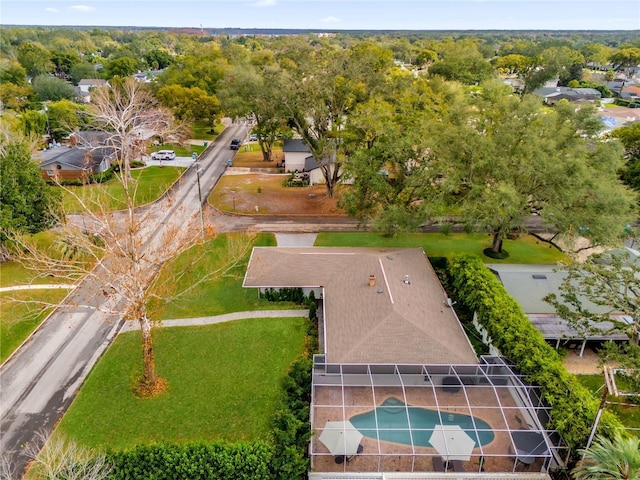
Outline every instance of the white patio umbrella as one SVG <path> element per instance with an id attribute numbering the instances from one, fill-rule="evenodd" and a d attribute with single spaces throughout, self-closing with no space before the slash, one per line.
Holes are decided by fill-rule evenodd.
<path id="1" fill-rule="evenodd" d="M 468 461 L 475 446 L 475 441 L 458 425 L 439 425 L 435 426 L 434 430 L 429 440 L 430 445 L 437 450 L 444 460 L 459 460 Z"/>
<path id="2" fill-rule="evenodd" d="M 358 452 L 358 447 L 363 436 L 353 425 L 350 421 L 327 421 L 323 431 L 318 438 L 328 449 L 330 453 L 337 456 L 340 455 L 349 456 L 354 455 Z"/>

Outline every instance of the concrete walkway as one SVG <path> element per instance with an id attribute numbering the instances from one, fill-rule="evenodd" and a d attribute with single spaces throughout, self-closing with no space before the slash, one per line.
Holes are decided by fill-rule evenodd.
<path id="1" fill-rule="evenodd" d="M 77 286 L 74 284 L 34 284 L 32 285 L 20 285 L 5 287 L 0 287 L 0 292 L 14 291 L 21 290 L 49 289 L 73 289 Z"/>
<path id="2" fill-rule="evenodd" d="M 277 245 L 279 247 L 313 247 L 317 237 L 317 233 L 275 233 Z"/>
<path id="3" fill-rule="evenodd" d="M 159 322 L 162 327 L 194 326 L 201 325 L 208 325 L 238 320 L 257 318 L 272 318 L 295 317 L 308 317 L 309 310 L 264 310 L 262 311 L 252 311 L 236 312 L 214 316 L 166 320 Z M 134 321 L 126 321 L 118 333 L 130 331 L 139 330 L 139 324 Z"/>

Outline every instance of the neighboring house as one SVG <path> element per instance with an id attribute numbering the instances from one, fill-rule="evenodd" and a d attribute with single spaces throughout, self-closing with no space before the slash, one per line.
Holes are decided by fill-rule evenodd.
<path id="1" fill-rule="evenodd" d="M 107 170 L 115 160 L 115 149 L 104 144 L 105 135 L 98 132 L 78 132 L 71 135 L 71 145 L 55 146 L 37 154 L 42 160 L 39 165 L 44 179 L 65 180 L 85 180 L 89 174 L 101 173 Z"/>
<path id="2" fill-rule="evenodd" d="M 148 70 L 146 71 L 140 71 L 132 76 L 136 81 L 143 83 L 148 83 L 152 82 L 155 77 L 165 70 Z"/>
<path id="3" fill-rule="evenodd" d="M 503 284 L 508 293 L 517 301 L 531 322 L 540 332 L 548 343 L 557 348 L 562 346 L 579 349 L 580 357 L 588 345 L 596 346 L 606 341 L 628 342 L 628 336 L 621 332 L 610 331 L 613 327 L 613 322 L 604 322 L 600 324 L 594 325 L 595 331 L 585 337 L 565 320 L 558 316 L 553 306 L 543 300 L 546 296 L 555 293 L 560 301 L 559 288 L 567 274 L 557 270 L 557 266 L 553 265 L 525 264 L 489 264 L 488 266 Z M 587 310 L 597 313 L 604 313 L 608 310 L 593 304 L 585 299 L 583 304 Z M 626 316 L 619 315 L 619 320 L 626 321 Z"/>
<path id="4" fill-rule="evenodd" d="M 601 99 L 601 92 L 592 88 L 580 88 L 558 87 L 552 88 L 546 87 L 537 90 L 533 93 L 544 98 L 545 105 L 553 105 L 561 100 L 566 100 L 573 102 L 593 101 Z"/>
<path id="5" fill-rule="evenodd" d="M 311 155 L 308 146 L 300 139 L 288 139 L 283 141 L 283 147 L 285 172 L 308 172 L 310 177 L 309 180 L 310 185 L 320 184 L 325 182 L 324 176 L 322 171 L 314 156 Z"/>
<path id="6" fill-rule="evenodd" d="M 91 99 L 90 93 L 91 89 L 104 86 L 110 86 L 106 80 L 100 79 L 81 79 L 76 88 L 76 96 L 86 103 L 90 103 Z"/>
<path id="7" fill-rule="evenodd" d="M 510 479 L 549 480 L 548 469 L 562 463 L 550 441 L 551 436 L 540 425 L 549 419 L 546 407 L 530 395 L 531 388 L 498 357 L 484 357 L 479 361 L 436 274 L 423 250 L 418 248 L 329 248 L 255 247 L 242 285 L 259 289 L 301 287 L 307 293 L 313 289 L 318 302 L 320 354 L 314 355 L 310 418 L 313 433 L 310 448 L 312 480 L 363 478 L 407 478 Z M 416 472 L 409 475 L 397 473 L 393 477 L 384 472 Z M 449 431 L 452 436 L 441 436 L 439 431 Z M 525 465 L 527 473 L 517 473 Z"/>

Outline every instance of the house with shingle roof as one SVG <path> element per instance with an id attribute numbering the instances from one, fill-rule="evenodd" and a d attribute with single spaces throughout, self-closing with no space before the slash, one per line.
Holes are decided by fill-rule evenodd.
<path id="1" fill-rule="evenodd" d="M 564 99 L 573 102 L 593 101 L 601 99 L 601 92 L 593 88 L 580 88 L 558 87 L 544 87 L 533 92 L 535 94 L 544 98 L 545 105 L 553 105 L 559 101 Z"/>
<path id="2" fill-rule="evenodd" d="M 310 185 L 324 183 L 324 178 L 323 173 L 315 157 L 311 153 L 308 147 L 302 139 L 285 139 L 283 143 L 284 167 L 286 172 L 305 172 L 309 173 L 309 181 Z"/>
<path id="3" fill-rule="evenodd" d="M 76 96 L 86 103 L 88 103 L 91 101 L 91 97 L 90 92 L 92 89 L 105 86 L 110 87 L 110 84 L 106 80 L 102 79 L 81 79 L 78 84 L 76 88 Z"/>
<path id="4" fill-rule="evenodd" d="M 90 175 L 105 172 L 115 160 L 116 152 L 114 148 L 105 144 L 106 134 L 99 132 L 77 132 L 71 135 L 71 145 L 57 145 L 40 152 L 36 155 L 41 159 L 39 165 L 44 179 L 57 181 L 66 180 L 86 179 Z"/>
<path id="5" fill-rule="evenodd" d="M 242 286 L 262 289 L 295 287 L 314 292 L 319 302 L 319 334 L 321 354 L 313 355 L 310 418 L 312 433 L 309 450 L 311 461 L 310 480 L 329 480 L 365 478 L 382 480 L 397 471 L 393 478 L 434 479 L 471 479 L 550 480 L 547 471 L 556 457 L 541 423 L 545 418 L 545 405 L 533 404 L 522 381 L 499 357 L 477 357 L 427 256 L 421 248 L 255 247 L 252 252 Z M 479 439 L 466 444 L 466 451 L 449 458 L 447 452 L 462 448 L 453 437 L 446 440 L 447 446 L 439 449 L 435 438 L 438 424 L 459 428 L 460 436 Z M 528 471 L 520 473 L 517 466 L 525 463 Z M 529 427 L 525 436 L 521 431 L 524 421 Z M 522 446 L 523 437 L 533 440 Z"/>
<path id="6" fill-rule="evenodd" d="M 566 277 L 566 272 L 558 270 L 557 265 L 525 264 L 489 264 L 488 267 L 502 283 L 507 291 L 520 305 L 532 324 L 543 336 L 547 342 L 556 348 L 563 346 L 578 349 L 581 357 L 587 345 L 595 345 L 608 341 L 625 343 L 629 341 L 628 335 L 614 328 L 613 322 L 603 322 L 591 325 L 588 332 L 580 332 L 557 314 L 555 307 L 545 301 L 545 297 L 551 294 L 559 294 L 561 285 Z M 597 314 L 606 314 L 609 310 L 605 307 L 596 305 L 584 298 L 582 302 L 587 310 Z M 612 315 L 617 321 L 627 323 L 626 317 L 622 315 Z"/>
<path id="7" fill-rule="evenodd" d="M 333 363 L 453 363 L 476 364 L 478 359 L 453 309 L 449 306 L 446 293 L 423 250 L 419 248 L 405 249 L 331 248 L 280 248 L 258 247 L 253 250 L 244 281 L 244 287 L 272 288 L 301 287 L 317 290 L 323 302 L 324 332 L 321 340 L 327 360 Z"/>

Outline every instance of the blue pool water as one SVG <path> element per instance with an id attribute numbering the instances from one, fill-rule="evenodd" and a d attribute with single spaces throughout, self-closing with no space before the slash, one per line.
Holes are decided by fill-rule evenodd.
<path id="1" fill-rule="evenodd" d="M 437 411 L 413 406 L 407 406 L 401 401 L 392 397 L 385 401 L 373 411 L 363 413 L 350 418 L 351 423 L 366 437 L 404 444 L 411 445 L 411 434 L 413 438 L 413 443 L 418 446 L 431 447 L 429 441 L 435 425 L 459 425 L 476 443 L 476 447 L 490 443 L 494 438 L 494 433 L 489 424 L 479 418 L 457 413 L 442 412 L 442 419 Z M 375 428 L 377 415 L 378 423 L 378 433 Z M 409 423 L 412 427 L 409 433 Z M 477 437 L 474 428 L 478 430 Z"/>

